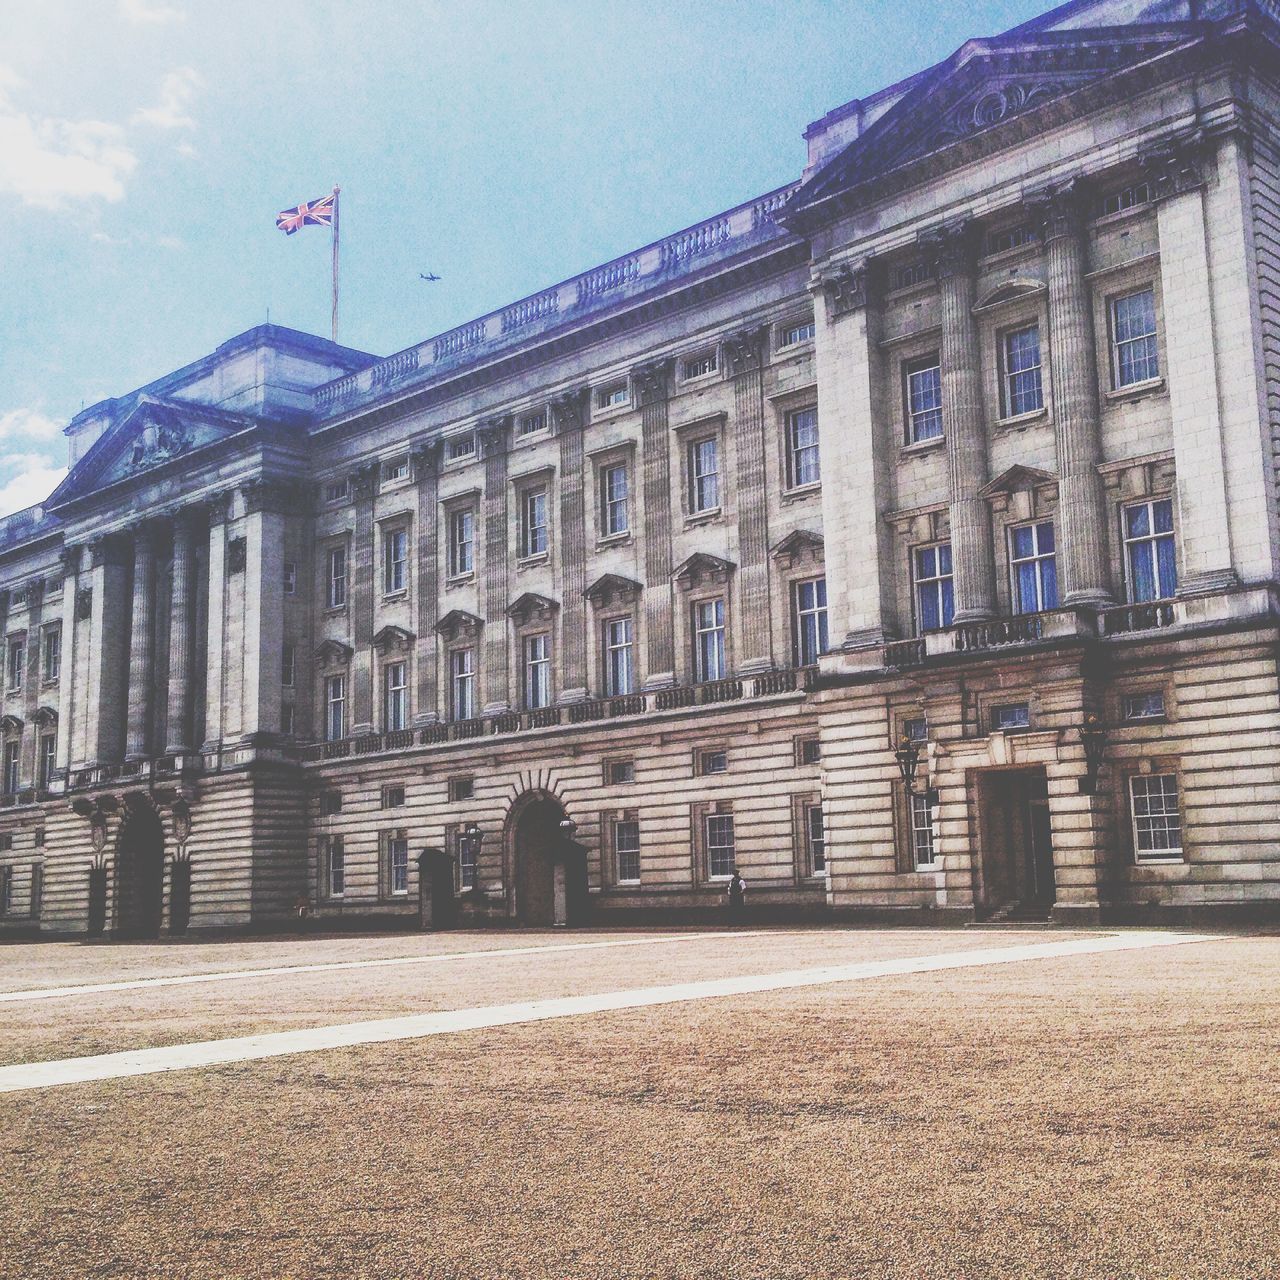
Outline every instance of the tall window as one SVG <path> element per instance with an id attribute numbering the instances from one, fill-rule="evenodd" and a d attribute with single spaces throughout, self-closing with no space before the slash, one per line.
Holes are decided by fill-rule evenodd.
<path id="1" fill-rule="evenodd" d="M 459 887 L 464 890 L 474 888 L 477 882 L 478 856 L 479 841 L 455 835 L 459 883 Z"/>
<path id="2" fill-rule="evenodd" d="M 805 834 L 809 864 L 813 875 L 824 875 L 826 871 L 824 815 L 821 804 L 806 805 L 804 812 Z"/>
<path id="3" fill-rule="evenodd" d="M 450 657 L 450 707 L 452 720 L 469 720 L 475 717 L 475 650 L 471 648 L 451 650 Z"/>
<path id="4" fill-rule="evenodd" d="M 474 527 L 475 515 L 471 509 L 454 510 L 449 517 L 449 555 L 448 572 L 451 577 L 465 575 L 474 571 Z"/>
<path id="5" fill-rule="evenodd" d="M 1010 532 L 1010 544 L 1015 612 L 1026 614 L 1057 608 L 1059 604 L 1053 522 L 1049 521 L 1012 528 Z"/>
<path id="6" fill-rule="evenodd" d="M 723 597 L 696 603 L 693 607 L 694 637 L 695 679 L 700 682 L 720 680 L 726 675 L 724 604 Z"/>
<path id="7" fill-rule="evenodd" d="M 23 687 L 23 681 L 25 662 L 25 641 L 21 637 L 9 641 L 7 656 L 7 685 L 10 690 L 17 691 Z"/>
<path id="8" fill-rule="evenodd" d="M 329 548 L 327 559 L 327 592 L 326 599 L 328 608 L 337 608 L 345 606 L 347 594 L 347 561 L 346 550 L 343 545 Z"/>
<path id="9" fill-rule="evenodd" d="M 21 741 L 16 739 L 5 741 L 3 755 L 3 786 L 4 794 L 11 796 L 19 790 L 19 774 Z"/>
<path id="10" fill-rule="evenodd" d="M 407 582 L 407 568 L 408 534 L 406 529 L 400 528 L 385 531 L 383 537 L 383 569 L 384 579 L 383 586 L 384 594 L 392 594 L 405 590 Z"/>
<path id="11" fill-rule="evenodd" d="M 705 818 L 705 828 L 708 874 L 710 878 L 727 878 L 733 875 L 736 869 L 734 822 L 732 814 L 708 814 Z"/>
<path id="12" fill-rule="evenodd" d="M 343 896 L 345 891 L 345 854 L 342 836 L 334 835 L 327 838 L 326 859 L 326 885 L 329 897 L 339 898 Z"/>
<path id="13" fill-rule="evenodd" d="M 1113 299 L 1110 306 L 1111 313 L 1113 380 L 1117 389 L 1155 379 L 1160 375 L 1154 291 L 1150 286 L 1141 290 Z"/>
<path id="14" fill-rule="evenodd" d="M 296 679 L 296 644 L 286 642 L 282 647 L 281 666 L 281 687 L 290 688 L 294 687 Z"/>
<path id="15" fill-rule="evenodd" d="M 620 534 L 629 530 L 629 482 L 627 466 L 621 462 L 603 467 L 600 472 L 600 504 L 601 528 L 605 537 Z"/>
<path id="16" fill-rule="evenodd" d="M 691 512 L 696 513 L 717 509 L 720 505 L 719 486 L 718 444 L 717 437 L 708 437 L 690 443 L 688 447 L 689 503 Z"/>
<path id="17" fill-rule="evenodd" d="M 41 736 L 39 746 L 38 775 L 38 784 L 41 790 L 47 790 L 52 779 L 56 768 L 56 754 L 57 740 L 56 733 L 46 733 Z"/>
<path id="18" fill-rule="evenodd" d="M 551 700 L 550 634 L 545 633 L 526 637 L 524 641 L 524 694 L 526 708 L 532 710 L 547 707 Z"/>
<path id="19" fill-rule="evenodd" d="M 638 883 L 640 879 L 640 845 L 639 822 L 633 819 L 618 819 L 613 822 L 612 829 L 616 874 L 616 878 L 619 883 Z"/>
<path id="20" fill-rule="evenodd" d="M 520 555 L 525 558 L 541 554 L 548 550 L 547 495 L 546 487 L 537 487 L 525 491 L 522 496 L 521 509 L 521 536 Z"/>
<path id="21" fill-rule="evenodd" d="M 792 488 L 820 482 L 820 463 L 817 409 L 812 407 L 786 414 L 787 486 Z"/>
<path id="22" fill-rule="evenodd" d="M 917 443 L 940 437 L 943 433 L 941 368 L 939 356 L 935 353 L 907 362 L 904 368 L 905 392 L 907 416 L 907 443 Z"/>
<path id="23" fill-rule="evenodd" d="M 603 631 L 604 645 L 605 689 L 607 696 L 615 697 L 631 694 L 634 690 L 633 643 L 632 618 L 626 617 L 605 621 Z"/>
<path id="24" fill-rule="evenodd" d="M 409 863 L 409 849 L 408 840 L 404 832 L 396 831 L 387 838 L 387 856 L 388 864 L 387 881 L 391 895 L 408 895 Z"/>
<path id="25" fill-rule="evenodd" d="M 820 655 L 828 649 L 827 591 L 825 577 L 794 583 L 793 590 L 795 658 L 797 666 L 810 666 L 816 664 Z"/>
<path id="26" fill-rule="evenodd" d="M 1039 327 L 1037 322 L 1004 333 L 1002 343 L 1002 406 L 1005 417 L 1012 417 L 1038 411 L 1043 408 L 1042 372 Z"/>
<path id="27" fill-rule="evenodd" d="M 337 741 L 346 736 L 346 677 L 342 674 L 325 677 L 324 684 L 325 708 L 325 736 L 328 741 Z"/>
<path id="28" fill-rule="evenodd" d="M 384 668 L 384 728 L 386 732 L 393 732 L 405 729 L 408 719 L 407 665 L 404 661 L 395 661 L 387 664 Z"/>
<path id="29" fill-rule="evenodd" d="M 1171 499 L 1160 499 L 1126 507 L 1123 512 L 1129 594 L 1132 603 L 1171 598 L 1177 590 L 1177 574 Z"/>
<path id="30" fill-rule="evenodd" d="M 43 634 L 42 669 L 42 678 L 45 683 L 52 683 L 59 680 L 61 664 L 61 627 L 54 626 L 45 628 Z"/>
<path id="31" fill-rule="evenodd" d="M 1136 858 L 1140 861 L 1182 856 L 1182 833 L 1177 778 L 1173 773 L 1131 776 L 1130 786 Z"/>
<path id="32" fill-rule="evenodd" d="M 949 542 L 915 549 L 913 562 L 916 590 L 917 624 L 919 633 L 950 627 L 954 617 L 954 597 L 952 571 L 952 551 Z"/>
<path id="33" fill-rule="evenodd" d="M 283 567 L 283 593 L 287 596 L 292 596 L 296 594 L 297 584 L 297 561 L 285 561 Z"/>
<path id="34" fill-rule="evenodd" d="M 918 869 L 932 866 L 935 860 L 933 839 L 932 812 L 927 794 L 913 794 L 908 797 L 911 848 L 914 866 Z"/>

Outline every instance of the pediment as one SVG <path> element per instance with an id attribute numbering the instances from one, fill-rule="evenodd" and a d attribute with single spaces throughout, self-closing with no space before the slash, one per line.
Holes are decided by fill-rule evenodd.
<path id="1" fill-rule="evenodd" d="M 58 712 L 53 708 L 47 705 L 41 705 L 33 714 L 33 722 L 42 727 L 52 727 L 58 723 Z"/>
<path id="2" fill-rule="evenodd" d="M 348 664 L 354 652 L 351 647 L 339 641 L 332 639 L 327 639 L 314 650 L 314 657 L 317 664 L 326 665 L 343 665 Z"/>
<path id="3" fill-rule="evenodd" d="M 707 553 L 694 553 L 683 562 L 673 573 L 673 581 L 687 587 L 695 587 L 706 580 L 715 583 L 725 583 L 735 567 L 733 563 Z"/>
<path id="4" fill-rule="evenodd" d="M 524 593 L 511 603 L 507 610 L 507 615 L 521 626 L 532 620 L 549 621 L 560 608 L 559 603 L 537 593 Z"/>
<path id="5" fill-rule="evenodd" d="M 6 735 L 20 733 L 23 727 L 23 720 L 11 714 L 7 714 L 0 718 L 0 734 Z"/>
<path id="6" fill-rule="evenodd" d="M 980 495 L 985 498 L 1011 494 L 1018 491 L 1032 490 L 1047 484 L 1057 485 L 1057 476 L 1041 469 L 1020 464 L 1015 464 L 989 482 L 980 491 Z"/>
<path id="7" fill-rule="evenodd" d="M 592 604 L 602 608 L 607 607 L 613 603 L 630 603 L 635 601 L 643 591 L 642 583 L 617 574 L 605 573 L 598 578 L 585 590 L 584 595 Z"/>
<path id="8" fill-rule="evenodd" d="M 809 530 L 794 530 L 771 549 L 771 556 L 788 566 L 808 560 L 821 561 L 824 557 L 824 538 L 819 534 Z"/>
<path id="9" fill-rule="evenodd" d="M 373 636 L 373 646 L 383 653 L 395 650 L 404 650 L 411 647 L 416 637 L 413 633 L 401 627 L 393 625 L 386 625 Z"/>
<path id="10" fill-rule="evenodd" d="M 465 611 L 456 609 L 448 612 L 437 622 L 436 631 L 447 640 L 453 640 L 461 636 L 473 636 L 478 634 L 483 624 L 482 619 Z"/>

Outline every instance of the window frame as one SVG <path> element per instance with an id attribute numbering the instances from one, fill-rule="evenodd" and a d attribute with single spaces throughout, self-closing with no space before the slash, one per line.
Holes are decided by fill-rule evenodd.
<path id="1" fill-rule="evenodd" d="M 382 664 L 383 732 L 402 732 L 408 728 L 410 716 L 409 701 L 409 665 L 406 659 L 398 658 Z M 393 685 L 393 676 L 399 671 L 400 682 Z"/>
<path id="2" fill-rule="evenodd" d="M 7 693 L 13 694 L 20 692 L 24 689 L 26 660 L 26 632 L 8 637 L 6 652 L 5 685 Z"/>
<path id="3" fill-rule="evenodd" d="M 633 811 L 624 811 L 619 814 L 611 815 L 609 826 L 609 836 L 612 858 L 615 884 L 621 886 L 639 886 L 642 882 L 642 843 L 638 815 Z M 634 831 L 634 848 L 622 849 L 619 837 L 623 826 Z M 635 856 L 634 876 L 623 875 L 623 854 Z"/>
<path id="4" fill-rule="evenodd" d="M 727 609 L 727 597 L 722 594 L 691 602 L 691 631 L 694 683 L 701 684 L 713 683 L 728 678 Z M 704 636 L 718 636 L 718 641 L 713 641 L 717 671 L 713 674 L 709 673 L 703 642 Z M 703 627 L 700 619 L 702 611 L 707 608 L 713 609 L 713 625 Z"/>
<path id="5" fill-rule="evenodd" d="M 732 811 L 710 811 L 702 814 L 703 853 L 705 861 L 707 882 L 722 882 L 730 880 L 737 871 L 736 844 L 736 828 Z M 721 843 L 713 843 L 713 823 L 728 824 L 720 829 Z M 716 870 L 717 852 L 720 856 L 721 870 Z M 723 833 L 727 830 L 727 843 L 723 842 Z M 729 851 L 725 862 L 724 850 Z"/>
<path id="6" fill-rule="evenodd" d="M 947 539 L 912 546 L 910 550 L 910 564 L 913 608 L 917 638 L 938 631 L 945 631 L 954 625 L 955 602 L 954 597 L 954 563 L 951 540 Z M 938 553 L 946 549 L 949 566 L 947 572 L 921 578 L 919 571 L 921 554 L 931 551 Z M 937 585 L 937 599 L 939 626 L 926 628 L 924 624 L 924 598 L 920 592 L 923 585 Z M 950 617 L 947 617 L 947 583 L 951 583 L 950 602 Z M 935 566 L 941 563 L 941 556 L 935 556 Z"/>
<path id="7" fill-rule="evenodd" d="M 797 667 L 808 667 L 817 665 L 822 655 L 830 651 L 828 594 L 825 573 L 814 577 L 794 579 L 791 584 L 793 660 Z M 811 658 L 806 659 L 806 619 L 813 619 L 815 649 Z M 801 603 L 801 594 L 807 588 L 814 588 L 815 604 L 807 607 Z M 819 594 L 822 602 L 816 602 Z"/>
<path id="8" fill-rule="evenodd" d="M 1056 559 L 1057 534 L 1056 523 L 1053 519 L 1037 519 L 1008 526 L 1006 540 L 1010 579 L 1010 598 L 1014 615 L 1021 616 L 1061 608 Z M 1024 564 L 1032 566 L 1035 584 L 1036 608 L 1026 608 L 1019 571 Z M 1031 530 L 1034 550 L 1030 556 L 1018 556 L 1016 544 L 1017 534 L 1026 528 Z M 1044 569 L 1046 562 L 1053 563 L 1053 603 L 1047 603 Z M 1041 550 L 1042 530 L 1047 527 L 1051 532 L 1053 547 L 1048 553 Z"/>
<path id="9" fill-rule="evenodd" d="M 404 828 L 384 832 L 383 843 L 383 854 L 386 894 L 390 898 L 407 898 L 409 894 L 410 864 L 408 835 Z M 402 871 L 402 888 L 397 885 L 397 871 Z M 403 860 L 397 857 L 398 853 L 403 853 Z"/>
<path id="10" fill-rule="evenodd" d="M 600 464 L 598 471 L 598 515 L 601 539 L 621 538 L 631 532 L 630 506 L 631 500 L 630 468 L 626 460 L 612 460 Z M 610 478 L 619 473 L 622 479 L 622 492 L 620 496 L 611 490 Z M 616 516 L 621 512 L 621 522 L 617 523 Z"/>
<path id="11" fill-rule="evenodd" d="M 347 672 L 333 672 L 324 674 L 322 684 L 322 695 L 324 710 L 323 724 L 326 742 L 342 741 L 347 735 Z M 335 733 L 335 707 L 337 716 L 336 726 L 340 731 Z"/>
<path id="12" fill-rule="evenodd" d="M 345 542 L 330 544 L 326 551 L 325 559 L 326 585 L 325 590 L 326 610 L 335 611 L 346 608 L 349 596 L 349 564 L 348 549 Z"/>
<path id="13" fill-rule="evenodd" d="M 382 546 L 383 594 L 384 598 L 399 596 L 407 593 L 409 584 L 409 528 L 403 524 L 396 524 L 382 528 Z"/>
<path id="14" fill-rule="evenodd" d="M 821 456 L 818 409 L 816 404 L 787 410 L 784 415 L 784 445 L 786 461 L 785 483 L 788 492 L 813 489 L 821 486 Z M 799 420 L 812 416 L 813 438 L 811 444 L 797 445 L 796 431 Z M 814 473 L 810 479 L 801 478 L 800 457 L 811 452 Z"/>
<path id="15" fill-rule="evenodd" d="M 52 623 L 44 626 L 41 630 L 41 682 L 45 685 L 51 685 L 60 682 L 62 654 L 62 628 L 60 623 Z"/>
<path id="16" fill-rule="evenodd" d="M 476 528 L 477 512 L 474 505 L 466 504 L 449 510 L 447 517 L 448 544 L 446 569 L 448 580 L 461 580 L 474 575 L 476 568 Z M 466 547 L 466 566 L 461 565 L 460 550 Z M 463 528 L 464 521 L 469 532 L 465 539 L 458 536 Z"/>
<path id="17" fill-rule="evenodd" d="M 549 555 L 551 539 L 550 520 L 550 486 L 546 481 L 522 486 L 519 490 L 518 543 L 518 561 L 530 561 Z"/>
<path id="18" fill-rule="evenodd" d="M 523 708 L 527 711 L 543 710 L 552 705 L 554 700 L 552 682 L 552 638 L 550 630 L 543 630 L 521 636 L 521 679 Z"/>
<path id="19" fill-rule="evenodd" d="M 635 622 L 633 614 L 624 614 L 601 620 L 602 667 L 604 696 L 612 698 L 630 696 L 636 692 L 635 640 Z M 615 656 L 625 652 L 626 688 L 619 687 L 615 665 Z M 611 629 L 620 626 L 626 626 L 626 640 L 624 644 L 615 644 L 611 638 Z"/>
<path id="20" fill-rule="evenodd" d="M 904 420 L 904 442 L 907 447 L 932 445 L 945 438 L 944 402 L 941 357 L 939 349 L 901 360 L 902 400 Z M 936 404 L 917 409 L 915 405 L 912 382 L 913 377 L 936 370 Z M 918 422 L 927 418 L 931 423 L 936 413 L 937 430 L 923 435 L 918 428 Z"/>
<path id="21" fill-rule="evenodd" d="M 326 898 L 332 900 L 342 900 L 346 895 L 346 864 L 344 838 L 341 833 L 332 833 L 322 836 L 323 848 L 323 882 Z"/>
<path id="22" fill-rule="evenodd" d="M 1033 318 L 1022 323 L 1009 326 L 998 331 L 998 365 L 1000 382 L 999 395 L 1001 421 L 1014 421 L 1042 413 L 1045 409 L 1044 381 L 1044 356 L 1039 318 Z M 1012 367 L 1011 340 L 1030 332 L 1035 333 L 1035 362 L 1015 371 Z M 1026 393 L 1015 390 L 1015 380 L 1034 374 L 1031 380 L 1034 390 L 1034 403 L 1029 407 L 1017 407 L 1016 396 Z"/>
<path id="23" fill-rule="evenodd" d="M 448 708 L 451 723 L 475 719 L 477 708 L 477 651 L 475 645 L 461 645 L 449 649 L 446 668 L 449 684 Z M 467 660 L 467 670 L 459 671 L 458 664 L 464 656 Z M 459 707 L 463 701 L 469 714 L 459 715 Z M 459 695 L 460 690 L 466 690 L 466 697 L 460 700 Z"/>
<path id="24" fill-rule="evenodd" d="M 687 473 L 686 500 L 689 514 L 694 517 L 709 516 L 722 510 L 721 477 L 721 442 L 719 432 L 714 431 L 709 433 L 700 433 L 685 442 Z M 708 470 L 700 470 L 700 449 L 710 445 L 713 467 Z M 706 501 L 708 489 L 712 500 Z"/>
<path id="25" fill-rule="evenodd" d="M 1129 774 L 1126 786 L 1134 862 L 1138 865 L 1166 863 L 1185 863 L 1187 859 L 1185 823 L 1183 817 L 1183 799 L 1181 782 L 1175 769 L 1162 767 L 1148 773 L 1138 772 Z M 1174 806 L 1173 810 L 1163 809 L 1157 813 L 1149 813 L 1143 816 L 1150 819 L 1167 819 L 1172 815 L 1175 820 L 1173 824 L 1165 823 L 1165 830 L 1176 827 L 1178 844 L 1155 850 L 1143 851 L 1142 838 L 1135 786 L 1140 783 L 1146 788 L 1153 782 L 1172 780 Z M 1166 798 L 1168 793 L 1162 788 L 1162 798 Z"/>
<path id="26" fill-rule="evenodd" d="M 1120 393 L 1148 386 L 1159 381 L 1163 377 L 1160 349 L 1160 320 L 1157 295 L 1154 282 L 1148 281 L 1110 296 L 1106 299 L 1111 390 Z M 1133 337 L 1119 338 L 1120 322 L 1118 311 L 1119 305 L 1143 295 L 1149 295 L 1151 300 L 1151 330 Z M 1122 348 L 1134 346 L 1139 343 L 1145 344 L 1146 353 L 1143 357 L 1144 369 L 1154 364 L 1154 372 L 1146 372 L 1145 376 L 1124 381 L 1122 374 L 1123 366 Z"/>
<path id="27" fill-rule="evenodd" d="M 1146 497 L 1137 501 L 1123 503 L 1120 508 L 1122 557 L 1125 580 L 1127 603 L 1135 605 L 1158 603 L 1176 599 L 1180 577 L 1177 526 L 1177 512 L 1171 495 Z M 1153 580 L 1158 592 L 1150 598 L 1140 599 L 1135 594 L 1136 576 L 1134 571 L 1133 548 L 1140 545 L 1151 545 Z M 1171 547 L 1174 580 L 1172 584 L 1162 582 L 1161 562 L 1158 543 L 1168 541 Z M 1147 510 L 1149 530 L 1147 534 L 1129 535 L 1129 513 L 1140 509 Z M 1169 530 L 1156 531 L 1156 507 L 1169 507 Z M 1171 585 L 1171 592 L 1163 589 Z"/>

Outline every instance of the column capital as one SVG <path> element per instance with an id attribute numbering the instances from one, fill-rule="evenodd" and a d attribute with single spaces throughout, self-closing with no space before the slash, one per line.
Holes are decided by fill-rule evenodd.
<path id="1" fill-rule="evenodd" d="M 131 538 L 135 557 L 145 554 L 150 555 L 155 552 L 160 530 L 155 520 L 147 519 L 128 526 L 126 532 Z"/>
<path id="2" fill-rule="evenodd" d="M 1140 156 L 1140 164 L 1149 187 L 1152 200 L 1158 202 L 1201 188 L 1205 183 L 1204 170 L 1211 153 L 1212 143 L 1197 133 L 1161 141 Z"/>
<path id="3" fill-rule="evenodd" d="M 225 490 L 201 497 L 197 502 L 190 504 L 192 510 L 199 509 L 203 511 L 209 525 L 225 524 L 230 517 L 230 512 L 233 496 L 233 490 Z"/>
<path id="4" fill-rule="evenodd" d="M 414 481 L 420 481 L 429 475 L 434 474 L 438 471 L 444 442 L 438 437 L 416 441 L 410 447 L 410 462 Z"/>
<path id="5" fill-rule="evenodd" d="M 293 481 L 276 478 L 259 477 L 242 485 L 246 514 L 265 512 L 280 514 L 302 514 L 306 511 L 307 493 Z"/>
<path id="6" fill-rule="evenodd" d="M 864 260 L 856 263 L 843 263 L 833 267 L 815 268 L 810 281 L 810 292 L 825 299 L 830 318 L 834 319 L 868 306 L 877 294 L 879 273 L 873 260 Z"/>
<path id="7" fill-rule="evenodd" d="M 560 435 L 585 428 L 588 414 L 587 408 L 589 392 L 588 388 L 579 388 L 553 398 L 550 407 L 551 424 L 556 435 Z"/>
<path id="8" fill-rule="evenodd" d="M 1028 198 L 1027 203 L 1033 222 L 1038 225 L 1043 243 L 1066 237 L 1078 237 L 1083 234 L 1093 193 L 1091 185 L 1082 178 L 1077 177 L 1061 185 L 1045 189 Z"/>
<path id="9" fill-rule="evenodd" d="M 730 373 L 735 376 L 761 370 L 766 360 L 769 325 L 763 324 L 744 328 L 724 338 L 724 348 Z"/>
<path id="10" fill-rule="evenodd" d="M 120 566 L 127 563 L 130 546 L 126 531 L 118 531 L 110 534 L 99 535 L 91 539 L 87 545 L 92 557 L 93 566 L 113 565 Z"/>
<path id="11" fill-rule="evenodd" d="M 669 399 L 670 393 L 670 377 L 674 363 L 673 359 L 666 358 L 639 365 L 632 370 L 632 378 L 638 401 L 641 407 Z"/>
<path id="12" fill-rule="evenodd" d="M 922 233 L 919 239 L 920 246 L 939 281 L 973 274 L 976 266 L 980 231 L 972 220 L 965 220 L 934 228 Z"/>
<path id="13" fill-rule="evenodd" d="M 481 457 L 486 460 L 497 455 L 504 454 L 509 450 L 511 441 L 512 416 L 508 414 L 490 417 L 481 422 L 477 430 L 477 436 L 480 446 Z"/>
<path id="14" fill-rule="evenodd" d="M 371 499 L 376 491 L 379 469 L 379 464 L 375 461 L 361 464 L 354 468 L 349 474 L 352 497 L 359 501 Z"/>

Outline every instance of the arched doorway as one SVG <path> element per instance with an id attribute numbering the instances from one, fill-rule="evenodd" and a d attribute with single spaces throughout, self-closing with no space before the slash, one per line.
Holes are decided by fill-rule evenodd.
<path id="1" fill-rule="evenodd" d="M 587 907 L 587 882 L 585 850 L 566 833 L 567 815 L 561 802 L 547 792 L 534 792 L 524 797 L 514 806 L 508 821 L 512 854 L 515 916 L 520 924 L 536 927 L 582 923 Z"/>
<path id="2" fill-rule="evenodd" d="M 125 813 L 117 838 L 115 879 L 117 894 L 116 933 L 123 938 L 153 938 L 159 935 L 162 921 L 164 896 L 164 836 L 160 816 L 144 796 L 131 796 L 126 799 Z"/>

